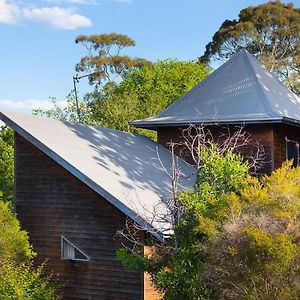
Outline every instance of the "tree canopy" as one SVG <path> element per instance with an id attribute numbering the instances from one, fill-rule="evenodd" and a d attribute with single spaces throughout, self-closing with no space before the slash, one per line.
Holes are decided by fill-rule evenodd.
<path id="1" fill-rule="evenodd" d="M 117 84 L 102 96 L 93 97 L 93 101 L 85 102 L 80 100 L 82 122 L 86 124 L 95 124 L 104 127 L 138 133 L 145 134 L 151 138 L 155 138 L 155 132 L 135 128 L 127 123 L 137 119 L 150 117 L 159 113 L 169 105 L 176 100 L 209 74 L 209 69 L 206 64 L 190 61 L 180 61 L 172 59 L 160 61 L 145 66 L 140 69 L 132 69 L 127 73 L 122 81 Z M 73 94 L 70 94 L 68 98 L 68 104 L 66 108 L 61 108 L 56 105 L 55 99 L 53 98 L 54 108 L 46 111 L 40 110 L 35 110 L 34 114 L 43 115 L 54 118 L 72 121 L 76 120 L 76 109 Z"/>
<path id="2" fill-rule="evenodd" d="M 206 65 L 190 61 L 180 61 L 172 59 L 160 61 L 144 67 L 139 70 L 131 70 L 119 84 L 105 97 L 97 100 L 93 105 L 93 114 L 95 120 L 99 120 L 99 124 L 105 127 L 133 132 L 143 133 L 149 136 L 153 137 L 155 133 L 131 127 L 128 122 L 135 120 L 153 116 L 159 113 L 185 93 L 208 75 L 209 69 Z"/>
<path id="3" fill-rule="evenodd" d="M 300 9 L 294 7 L 292 3 L 286 4 L 277 1 L 272 1 L 256 6 L 251 6 L 241 10 L 238 20 L 225 20 L 219 29 L 214 35 L 211 42 L 206 45 L 206 50 L 200 61 L 206 62 L 218 59 L 224 59 L 226 60 L 239 50 L 245 48 L 259 59 L 265 66 L 265 67 L 273 72 L 296 94 L 300 96 Z"/>
<path id="4" fill-rule="evenodd" d="M 123 34 L 111 33 L 109 34 L 101 34 L 86 36 L 88 35 L 81 35 L 76 38 L 75 42 L 84 46 L 87 51 L 87 55 L 81 58 L 80 62 L 76 66 L 76 70 L 82 74 L 79 76 L 88 76 L 90 84 L 94 85 L 96 94 L 101 95 L 105 89 L 109 88 L 125 76 L 130 69 L 139 69 L 143 66 L 151 64 L 150 62 L 142 58 L 133 58 L 126 55 L 120 55 L 124 48 L 135 46 L 135 41 L 131 38 Z"/>

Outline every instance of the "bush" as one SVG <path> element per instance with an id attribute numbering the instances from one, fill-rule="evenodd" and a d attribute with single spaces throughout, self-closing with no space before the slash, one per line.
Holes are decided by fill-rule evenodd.
<path id="1" fill-rule="evenodd" d="M 138 268 L 136 269 L 148 272 L 152 279 L 154 286 L 164 295 L 164 299 L 169 300 L 180 300 L 184 299 L 197 300 L 210 299 L 211 289 L 206 285 L 203 271 L 208 256 L 208 252 L 205 246 L 208 240 L 213 239 L 218 233 L 227 212 L 227 202 L 223 199 L 223 195 L 227 193 L 236 192 L 245 187 L 248 180 L 248 164 L 244 162 L 241 156 L 230 150 L 221 156 L 216 145 L 211 143 L 211 147 L 202 148 L 201 157 L 202 164 L 194 190 L 181 193 L 178 197 L 181 218 L 175 229 L 174 235 L 162 245 L 155 245 L 152 256 L 141 258 L 141 254 L 137 253 L 131 253 L 127 250 L 120 250 L 118 254 L 119 259 L 124 263 L 130 261 L 131 270 L 134 265 Z M 131 256 L 131 261 L 126 257 Z"/>
<path id="2" fill-rule="evenodd" d="M 27 231 L 21 230 L 19 222 L 13 213 L 11 212 L 9 203 L 5 203 L 0 201 L 0 259 L 9 260 L 13 261 L 17 263 L 22 263 L 30 261 L 35 255 L 33 250 L 29 243 L 28 238 Z"/>
<path id="3" fill-rule="evenodd" d="M 12 261 L 8 260 L 0 260 L 0 299 L 7 300 L 7 299 L 22 300 L 28 299 L 37 300 L 51 300 L 58 299 L 55 293 L 55 289 L 54 284 L 50 283 L 49 279 L 43 275 L 43 265 L 35 269 L 31 263 L 26 263 L 18 264 Z"/>
<path id="4" fill-rule="evenodd" d="M 56 299 L 60 298 L 55 295 L 55 289 L 49 278 L 43 275 L 44 267 L 43 265 L 36 268 L 33 267 L 33 259 L 36 255 L 29 243 L 27 232 L 21 229 L 18 221 L 10 209 L 10 205 L 9 202 L 0 202 L 0 299 L 5 299 L 25 300 L 23 299 L 44 300 Z"/>
<path id="5" fill-rule="evenodd" d="M 153 250 L 151 256 L 143 256 L 143 253 L 126 250 L 119 250 L 119 259 L 123 262 L 130 262 L 130 268 L 148 272 L 151 276 L 154 285 L 164 296 L 166 300 L 234 299 L 300 299 L 300 168 L 292 168 L 290 163 L 286 163 L 271 175 L 258 178 L 248 176 L 248 164 L 241 157 L 230 150 L 224 155 L 220 155 L 214 145 L 202 151 L 202 164 L 194 190 L 179 194 L 178 201 L 181 211 L 181 217 L 175 228 L 174 235 L 163 244 L 153 243 Z"/>
<path id="6" fill-rule="evenodd" d="M 270 176 L 265 176 L 259 180 L 254 178 L 250 182 L 248 186 L 239 195 L 232 194 L 225 197 L 228 207 L 227 219 L 223 224 L 218 234 L 210 241 L 206 245 L 209 255 L 205 265 L 204 275 L 207 285 L 212 290 L 214 299 L 300 299 L 300 293 L 300 184 L 300 168 L 291 168 L 291 163 L 285 163 L 282 168 L 278 169 Z"/>

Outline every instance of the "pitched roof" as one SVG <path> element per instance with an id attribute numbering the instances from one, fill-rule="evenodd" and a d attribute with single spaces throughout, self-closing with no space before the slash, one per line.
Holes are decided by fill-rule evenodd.
<path id="1" fill-rule="evenodd" d="M 161 162 L 168 171 L 171 165 L 172 154 L 163 147 L 143 136 L 114 130 L 77 124 L 50 119 L 29 116 L 17 113 L 0 112 L 0 119 L 63 167 L 128 216 L 153 233 L 153 229 L 157 230 L 156 237 L 162 240 L 164 230 L 169 228 L 169 224 L 155 220 L 151 223 L 153 217 L 152 213 L 155 206 L 161 214 L 167 209 L 164 205 L 156 206 L 161 202 L 161 198 L 168 201 L 171 197 L 172 186 L 170 178 L 163 168 Z M 180 190 L 192 187 L 195 179 L 195 169 L 179 158 L 178 163 L 182 173 L 179 183 Z"/>
<path id="2" fill-rule="evenodd" d="M 242 50 L 184 95 L 157 116 L 141 120 L 134 121 L 129 123 L 137 127 L 148 128 L 154 128 L 162 126 L 170 126 L 196 124 L 227 123 L 247 123 L 270 122 L 291 122 L 300 125 L 300 99 L 285 87 L 250 54 L 246 50 Z"/>

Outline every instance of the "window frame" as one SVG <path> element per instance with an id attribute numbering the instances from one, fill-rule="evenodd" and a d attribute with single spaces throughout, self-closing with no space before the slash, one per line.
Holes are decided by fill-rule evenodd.
<path id="1" fill-rule="evenodd" d="M 293 158 L 293 165 L 291 166 L 295 167 L 298 167 L 300 164 L 300 160 L 299 162 L 300 157 L 299 148 L 299 142 L 295 140 L 287 139 L 289 138 L 285 137 L 285 144 L 286 160 L 292 160 L 288 158 L 288 143 L 295 143 L 296 147 L 298 148 L 297 155 L 297 161 L 296 165 Z"/>
<path id="2" fill-rule="evenodd" d="M 76 246 L 68 239 L 65 236 L 61 235 L 60 238 L 61 247 L 60 252 L 61 250 L 61 259 L 63 260 L 76 261 L 80 261 L 89 262 L 91 259 L 88 255 L 77 246 Z M 80 252 L 80 253 L 86 257 L 86 259 L 80 258 L 76 258 L 64 257 L 64 241 L 65 241 L 69 244 L 75 249 Z"/>

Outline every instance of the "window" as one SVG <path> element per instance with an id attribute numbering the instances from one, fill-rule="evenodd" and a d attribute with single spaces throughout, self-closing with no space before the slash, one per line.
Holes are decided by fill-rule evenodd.
<path id="1" fill-rule="evenodd" d="M 286 137 L 286 159 L 289 160 L 293 160 L 293 166 L 296 167 L 299 165 L 299 144 L 297 141 L 289 140 Z"/>
<path id="2" fill-rule="evenodd" d="M 61 257 L 62 259 L 71 260 L 90 261 L 90 258 L 82 251 L 67 239 L 63 236 L 61 236 Z"/>

